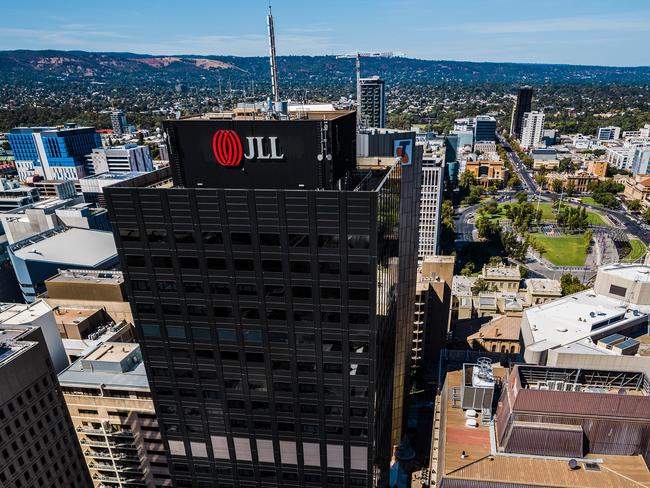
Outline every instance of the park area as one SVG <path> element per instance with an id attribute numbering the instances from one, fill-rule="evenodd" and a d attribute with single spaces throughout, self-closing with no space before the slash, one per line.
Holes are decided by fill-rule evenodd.
<path id="1" fill-rule="evenodd" d="M 621 259 L 624 262 L 633 262 L 638 260 L 645 255 L 646 251 L 646 246 L 640 240 L 636 239 L 630 239 L 629 244 L 631 248 L 628 254 Z"/>
<path id="2" fill-rule="evenodd" d="M 557 222 L 557 215 L 553 208 L 552 203 L 548 202 L 541 202 L 538 207 L 542 212 L 542 220 L 548 222 Z M 602 226 L 608 226 L 608 224 L 598 212 L 587 210 L 587 217 L 589 225 Z M 508 220 L 506 215 L 504 206 L 515 203 L 513 200 L 509 202 L 502 203 L 498 205 L 499 213 L 491 215 L 489 215 L 491 221 L 501 221 Z M 534 206 L 537 210 L 537 203 L 531 202 Z M 575 207 L 573 204 L 569 206 Z"/>
<path id="3" fill-rule="evenodd" d="M 552 237 L 541 233 L 531 234 L 531 238 L 543 249 L 542 256 L 556 266 L 565 266 L 572 267 L 583 266 L 585 263 L 590 243 L 584 235 L 571 235 Z"/>

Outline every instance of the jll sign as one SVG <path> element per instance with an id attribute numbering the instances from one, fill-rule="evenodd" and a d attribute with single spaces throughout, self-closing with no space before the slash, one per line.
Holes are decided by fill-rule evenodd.
<path id="1" fill-rule="evenodd" d="M 246 137 L 246 148 L 245 152 L 242 141 L 235 131 L 231 130 L 217 130 L 213 136 L 212 145 L 213 152 L 216 162 L 220 165 L 228 167 L 238 167 L 241 163 L 242 159 L 251 160 L 280 160 L 284 159 L 284 155 L 279 152 L 277 137 L 268 137 L 258 136 Z"/>

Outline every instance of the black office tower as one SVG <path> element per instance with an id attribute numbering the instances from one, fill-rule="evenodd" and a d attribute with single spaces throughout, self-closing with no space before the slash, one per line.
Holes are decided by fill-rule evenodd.
<path id="1" fill-rule="evenodd" d="M 511 124 L 510 135 L 520 140 L 523 127 L 523 123 L 524 113 L 532 111 L 533 88 L 529 86 L 523 86 L 518 89 L 516 104 L 513 109 Z"/>
<path id="2" fill-rule="evenodd" d="M 166 448 L 170 453 L 173 487 L 367 487 L 384 484 L 390 453 L 392 379 L 397 317 L 399 233 L 401 173 L 413 165 L 414 140 L 396 141 L 395 152 L 403 158 L 363 170 L 355 168 L 355 114 L 348 112 L 332 112 L 307 118 L 270 121 L 198 117 L 167 122 L 174 184 L 167 187 L 128 188 L 117 185 L 105 189 L 110 214 Z"/>

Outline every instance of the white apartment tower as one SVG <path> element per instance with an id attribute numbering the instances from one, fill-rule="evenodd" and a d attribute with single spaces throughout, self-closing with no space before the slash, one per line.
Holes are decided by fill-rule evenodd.
<path id="1" fill-rule="evenodd" d="M 544 127 L 544 120 L 545 116 L 543 112 L 533 111 L 524 113 L 521 141 L 521 145 L 526 148 L 534 147 L 540 143 L 542 138 Z"/>
<path id="2" fill-rule="evenodd" d="M 423 160 L 422 171 L 422 181 L 420 215 L 418 259 L 423 259 L 428 256 L 433 256 L 438 254 L 440 231 L 441 209 L 443 199 L 444 171 L 443 159 L 438 157 L 434 158 L 425 156 Z"/>

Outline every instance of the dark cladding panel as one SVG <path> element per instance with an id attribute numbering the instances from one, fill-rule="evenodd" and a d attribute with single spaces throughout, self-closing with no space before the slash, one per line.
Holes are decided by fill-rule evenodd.
<path id="1" fill-rule="evenodd" d="M 226 120 L 186 119 L 165 122 L 165 128 L 169 132 L 172 160 L 175 164 L 174 178 L 176 186 L 214 188 L 269 189 L 332 189 L 335 182 L 355 165 L 354 131 L 349 130 L 350 121 L 354 122 L 354 113 L 327 120 L 291 120 L 283 121 L 261 120 Z"/>

